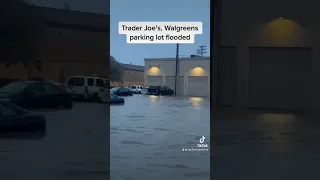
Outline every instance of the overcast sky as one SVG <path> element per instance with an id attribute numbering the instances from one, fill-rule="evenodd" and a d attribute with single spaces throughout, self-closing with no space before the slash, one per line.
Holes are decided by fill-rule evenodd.
<path id="1" fill-rule="evenodd" d="M 118 23 L 121 21 L 203 21 L 203 34 L 195 36 L 195 44 L 189 45 L 180 45 L 180 56 L 189 56 L 196 53 L 199 45 L 203 45 L 207 46 L 208 52 L 207 56 L 209 56 L 210 34 L 210 0 L 147 0 L 111 0 L 110 4 L 111 8 L 108 7 L 108 1 L 104 0 L 29 0 L 37 5 L 58 8 L 64 8 L 64 4 L 68 3 L 72 10 L 109 14 L 111 14 L 110 23 L 110 41 L 111 45 L 110 50 L 111 55 L 115 57 L 119 61 L 123 63 L 129 63 L 143 65 L 144 63 L 144 58 L 175 57 L 176 45 L 172 44 L 126 44 L 126 35 L 118 35 Z"/>

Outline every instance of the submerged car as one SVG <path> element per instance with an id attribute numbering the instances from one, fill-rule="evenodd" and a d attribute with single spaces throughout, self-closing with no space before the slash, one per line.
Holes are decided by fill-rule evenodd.
<path id="1" fill-rule="evenodd" d="M 39 114 L 33 113 L 27 110 L 7 102 L 0 101 L 0 137 L 16 137 L 23 138 L 32 136 L 33 137 L 41 138 L 45 136 L 46 132 L 46 120 L 44 116 Z"/>
<path id="2" fill-rule="evenodd" d="M 151 95 L 174 95 L 174 91 L 170 88 L 167 86 L 150 86 L 148 89 L 148 93 Z"/>
<path id="3" fill-rule="evenodd" d="M 118 96 L 132 96 L 133 94 L 133 92 L 129 89 L 125 87 L 117 87 L 110 89 L 110 93 L 111 93 Z"/>
<path id="4" fill-rule="evenodd" d="M 54 108 L 63 107 L 69 109 L 73 107 L 72 97 L 70 93 L 68 93 L 55 85 L 47 82 L 37 81 L 20 81 L 16 82 L 12 82 L 0 88 L 0 100 L 8 102 L 27 109 L 32 108 Z"/>
<path id="5" fill-rule="evenodd" d="M 124 98 L 121 98 L 113 94 L 110 94 L 110 104 L 123 104 L 124 102 Z"/>

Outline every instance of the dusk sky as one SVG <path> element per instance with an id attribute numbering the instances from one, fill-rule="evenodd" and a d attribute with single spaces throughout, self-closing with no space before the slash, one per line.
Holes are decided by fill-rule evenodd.
<path id="1" fill-rule="evenodd" d="M 210 0 L 164 0 L 160 1 L 150 0 L 111 0 L 110 6 L 111 4 L 110 12 L 111 16 L 110 21 L 110 39 L 111 47 L 110 52 L 120 63 L 129 63 L 141 65 L 144 65 L 144 58 L 175 57 L 176 49 L 176 44 L 126 44 L 126 35 L 118 35 L 118 23 L 121 21 L 203 21 L 203 35 L 195 35 L 195 44 L 180 44 L 180 53 L 181 57 L 186 57 L 196 53 L 199 45 L 203 45 L 207 46 L 207 52 L 206 56 L 209 56 L 210 40 Z M 80 0 L 30 0 L 37 5 L 59 8 L 63 8 L 66 1 L 73 10 L 108 14 L 110 9 L 106 8 L 108 4 L 106 0 L 92 0 L 88 1 Z"/>

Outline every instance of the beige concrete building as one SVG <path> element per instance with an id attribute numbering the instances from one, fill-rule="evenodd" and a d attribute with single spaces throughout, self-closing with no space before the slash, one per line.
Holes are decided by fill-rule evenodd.
<path id="1" fill-rule="evenodd" d="M 189 58 L 179 58 L 178 71 L 178 77 L 176 82 L 176 58 L 163 58 L 145 59 L 145 82 L 146 86 L 157 85 L 165 85 L 175 90 L 175 84 L 177 84 L 177 95 L 184 96 L 189 96 L 210 97 L 210 57 L 191 57 Z"/>
<path id="2" fill-rule="evenodd" d="M 219 72 L 217 88 L 217 102 L 219 106 L 232 106 L 239 109 L 246 108 L 259 108 L 295 110 L 320 110 L 320 60 L 320 24 L 317 18 L 320 13 L 314 1 L 307 0 L 303 2 L 284 0 L 280 1 L 272 0 L 266 1 L 244 0 L 240 1 L 224 0 L 217 6 L 217 22 L 218 32 L 215 36 L 219 47 L 217 54 Z"/>
<path id="3" fill-rule="evenodd" d="M 129 87 L 132 85 L 140 85 L 144 86 L 144 66 L 129 64 L 122 64 L 123 68 L 124 69 L 122 78 L 123 82 L 111 82 L 111 86 L 125 86 Z"/>
<path id="4" fill-rule="evenodd" d="M 0 63 L 0 78 L 11 79 L 26 79 L 29 77 L 43 77 L 47 79 L 64 82 L 65 78 L 71 75 L 88 74 L 98 74 L 107 78 L 109 74 L 109 35 L 109 15 L 99 14 L 58 9 L 44 7 L 32 6 L 33 9 L 39 13 L 45 24 L 45 33 L 42 39 L 41 45 L 38 49 L 41 62 L 41 70 L 38 70 L 34 65 L 30 67 L 26 67 L 22 64 L 14 64 L 7 68 L 3 63 Z"/>

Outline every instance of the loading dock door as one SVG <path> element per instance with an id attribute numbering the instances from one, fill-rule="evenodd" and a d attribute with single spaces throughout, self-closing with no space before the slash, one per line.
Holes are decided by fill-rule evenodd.
<path id="1" fill-rule="evenodd" d="M 189 76 L 188 79 L 188 96 L 205 97 L 209 96 L 208 95 L 208 88 L 209 86 L 208 81 L 208 77 L 206 76 Z"/>
<path id="2" fill-rule="evenodd" d="M 162 76 L 147 76 L 147 86 L 161 86 L 162 84 Z"/>
<path id="3" fill-rule="evenodd" d="M 312 50 L 305 48 L 250 48 L 250 68 L 249 75 L 248 98 L 248 106 L 251 107 L 294 110 L 308 110 L 311 105 L 311 76 Z"/>
<path id="4" fill-rule="evenodd" d="M 177 91 L 177 95 L 182 96 L 184 95 L 184 78 L 183 76 L 179 76 L 178 78 L 177 87 L 178 88 Z M 175 90 L 175 76 L 167 76 L 166 79 L 166 85 L 172 89 Z"/>

